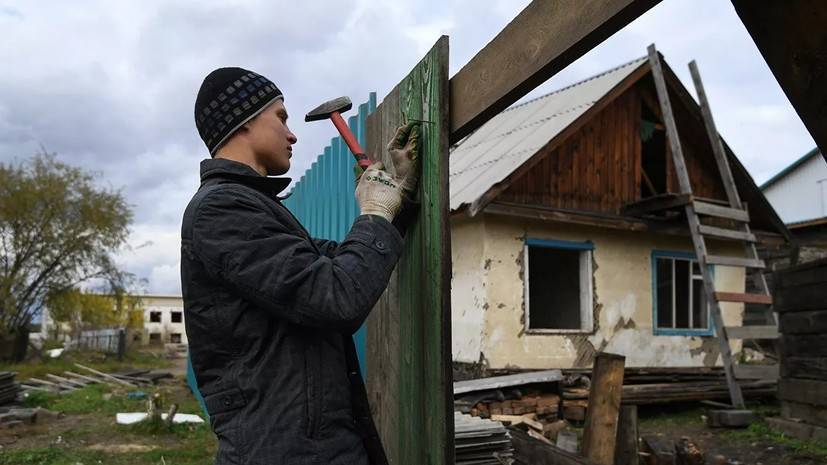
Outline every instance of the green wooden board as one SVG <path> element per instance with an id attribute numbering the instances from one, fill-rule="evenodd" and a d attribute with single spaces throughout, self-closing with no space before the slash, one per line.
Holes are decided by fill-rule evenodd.
<path id="1" fill-rule="evenodd" d="M 374 160 L 381 159 L 387 163 L 385 147 L 399 126 L 410 120 L 421 120 L 420 152 L 422 173 L 417 199 L 420 203 L 418 217 L 406 235 L 404 250 L 387 289 L 368 320 L 367 341 L 367 388 L 373 414 L 391 464 L 409 465 L 453 465 L 453 409 L 451 361 L 450 302 L 450 280 L 451 266 L 448 187 L 448 38 L 444 35 L 418 64 L 384 99 L 367 121 L 367 153 Z"/>

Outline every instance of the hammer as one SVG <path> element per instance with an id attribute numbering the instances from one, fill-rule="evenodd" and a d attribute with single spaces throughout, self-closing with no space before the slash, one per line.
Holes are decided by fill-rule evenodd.
<path id="1" fill-rule="evenodd" d="M 349 110 L 352 108 L 352 103 L 349 97 L 343 96 L 323 103 L 316 108 L 307 113 L 305 117 L 306 122 L 316 121 L 330 118 L 334 125 L 353 154 L 356 159 L 358 165 L 365 171 L 370 164 L 370 161 L 340 114 Z"/>

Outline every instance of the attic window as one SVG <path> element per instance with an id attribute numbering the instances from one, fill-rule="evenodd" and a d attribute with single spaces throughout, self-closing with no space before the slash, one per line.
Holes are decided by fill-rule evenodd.
<path id="1" fill-rule="evenodd" d="M 642 108 L 642 117 L 640 130 L 641 144 L 641 167 L 640 198 L 646 198 L 667 192 L 667 158 L 666 146 L 667 142 L 665 128 L 656 115 L 644 104 Z"/>
<path id="2" fill-rule="evenodd" d="M 587 333 L 593 331 L 592 279 L 592 257 L 593 245 L 589 242 L 576 242 L 536 239 L 527 239 L 525 247 L 525 293 L 526 331 L 538 333 Z"/>

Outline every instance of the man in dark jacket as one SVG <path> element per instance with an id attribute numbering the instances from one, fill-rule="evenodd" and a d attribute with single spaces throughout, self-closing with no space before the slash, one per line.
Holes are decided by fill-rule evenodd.
<path id="1" fill-rule="evenodd" d="M 289 185 L 289 179 L 270 176 L 286 173 L 296 138 L 288 128 L 283 96 L 271 81 L 253 72 L 238 68 L 221 68 L 206 76 L 195 105 L 196 126 L 212 157 L 201 162 L 201 186 L 189 204 L 183 217 L 181 270 L 187 332 L 193 368 L 220 446 L 215 464 L 383 464 L 387 462 L 371 417 L 351 335 L 359 328 L 385 288 L 402 249 L 402 234 L 392 223 L 401 208 L 403 196 L 412 192 L 417 183 L 417 126 L 402 127 L 388 148 L 395 165 L 386 169 L 378 163 L 365 170 L 355 191 L 361 212 L 343 243 L 313 239 L 276 196 Z"/>

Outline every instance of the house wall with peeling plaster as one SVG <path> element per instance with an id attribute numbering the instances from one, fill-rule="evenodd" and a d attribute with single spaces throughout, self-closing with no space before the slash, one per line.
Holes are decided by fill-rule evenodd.
<path id="1" fill-rule="evenodd" d="M 691 238 L 522 219 L 482 214 L 474 219 L 456 218 L 452 220 L 452 308 L 453 356 L 455 361 L 476 362 L 483 358 L 490 368 L 563 368 L 591 366 L 594 352 L 605 351 L 626 355 L 626 366 L 653 367 L 710 366 L 721 364 L 717 339 L 712 337 L 665 336 L 653 334 L 652 279 L 652 250 L 692 251 Z M 593 263 L 595 331 L 589 334 L 526 334 L 524 320 L 523 249 L 526 237 L 570 241 L 590 241 L 594 244 Z M 744 269 L 718 266 L 715 270 L 716 289 L 735 292 L 744 292 L 745 278 Z M 722 306 L 725 326 L 741 326 L 743 304 L 725 302 Z M 743 251 L 736 244 L 708 243 L 710 254 L 742 255 Z M 739 341 L 732 341 L 733 351 L 741 350 Z"/>

